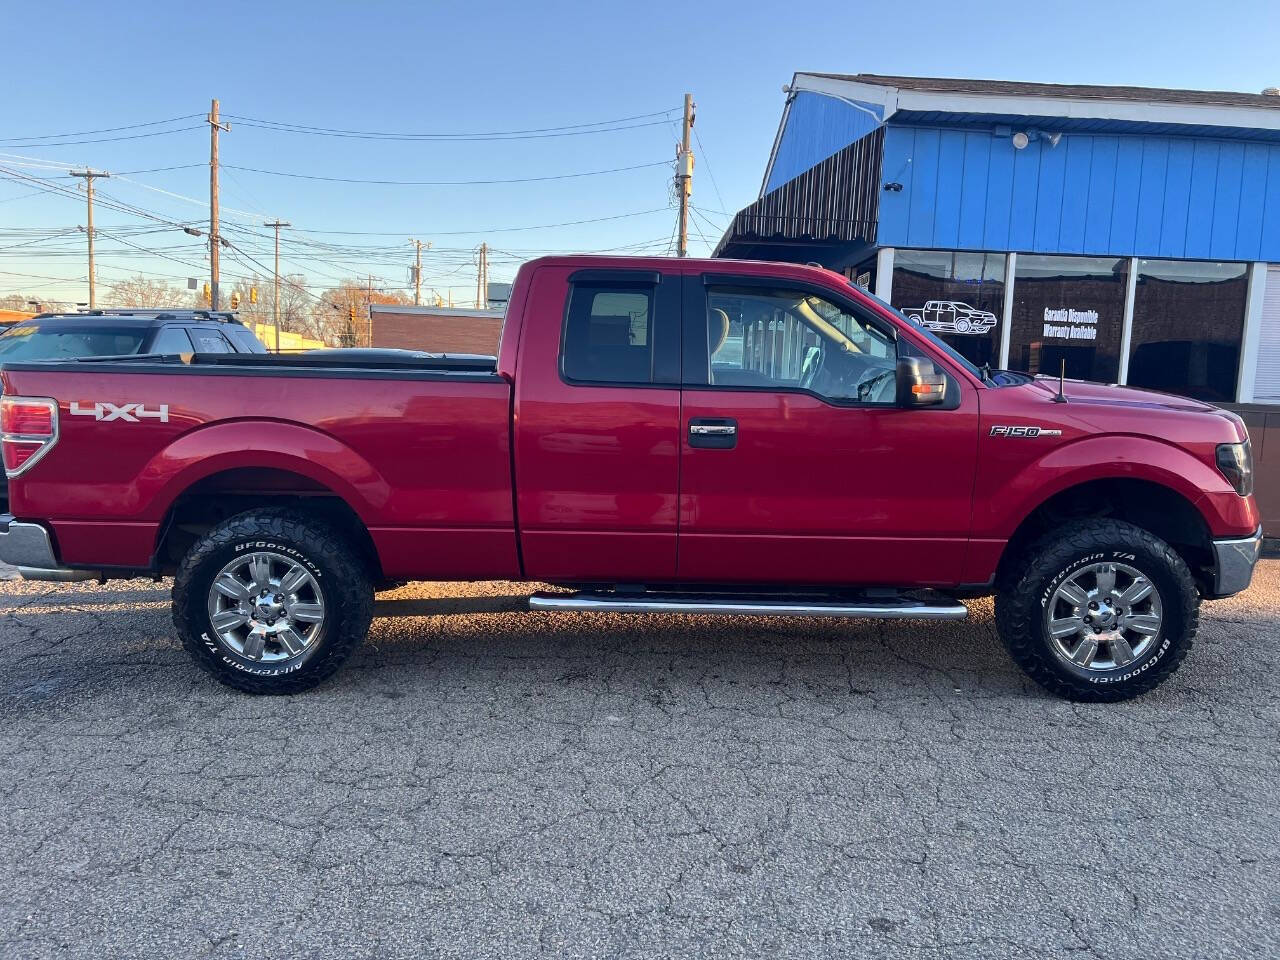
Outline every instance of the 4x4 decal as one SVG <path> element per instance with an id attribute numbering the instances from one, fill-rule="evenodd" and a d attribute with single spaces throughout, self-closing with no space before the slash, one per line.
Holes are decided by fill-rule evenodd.
<path id="1" fill-rule="evenodd" d="M 136 402 L 117 404 L 101 401 L 90 404 L 73 401 L 70 405 L 70 414 L 77 416 L 88 416 L 102 422 L 121 420 L 128 422 L 139 422 L 144 419 L 152 419 L 167 423 L 169 418 L 169 408 L 167 404 L 161 404 L 151 410 L 143 403 Z"/>

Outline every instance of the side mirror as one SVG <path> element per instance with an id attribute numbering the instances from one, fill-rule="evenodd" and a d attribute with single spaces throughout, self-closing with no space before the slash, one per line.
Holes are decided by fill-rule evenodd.
<path id="1" fill-rule="evenodd" d="M 903 357 L 898 359 L 896 370 L 896 402 L 899 407 L 907 408 L 931 406 L 943 403 L 946 395 L 946 375 L 937 372 L 932 362 L 926 359 L 917 357 Z"/>

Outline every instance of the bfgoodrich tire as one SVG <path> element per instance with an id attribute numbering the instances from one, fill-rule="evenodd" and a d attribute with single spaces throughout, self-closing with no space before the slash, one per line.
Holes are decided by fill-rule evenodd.
<path id="1" fill-rule="evenodd" d="M 1039 540 L 1013 560 L 997 592 L 995 611 L 1000 638 L 1014 660 L 1032 679 L 1054 694 L 1076 701 L 1107 702 L 1126 700 L 1148 692 L 1174 673 L 1190 650 L 1198 627 L 1199 598 L 1191 573 L 1180 556 L 1165 542 L 1137 526 L 1117 520 L 1095 519 L 1076 522 Z"/>
<path id="2" fill-rule="evenodd" d="M 366 636 L 372 616 L 373 592 L 367 571 L 354 550 L 338 531 L 320 520 L 284 510 L 262 509 L 232 517 L 211 530 L 192 547 L 177 571 L 172 592 L 174 621 L 186 649 L 202 667 L 223 683 L 246 692 L 262 694 L 292 694 L 315 686 L 336 671 Z"/>

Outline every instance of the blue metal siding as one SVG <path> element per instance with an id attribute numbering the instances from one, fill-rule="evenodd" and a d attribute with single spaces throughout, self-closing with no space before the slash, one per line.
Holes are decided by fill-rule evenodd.
<path id="1" fill-rule="evenodd" d="M 902 182 L 903 191 L 881 194 L 878 244 L 892 246 L 1203 259 L 1280 261 L 1280 144 L 1187 137 L 1093 133 L 1065 133 L 1057 147 L 1039 139 L 1020 151 L 990 131 L 890 124 L 885 131 L 884 180 Z"/>
<path id="2" fill-rule="evenodd" d="M 1163 192 L 1163 217 L 1156 249 L 1157 255 L 1168 257 L 1183 257 L 1186 250 L 1187 225 L 1191 196 L 1195 142 L 1188 140 L 1172 140 L 1169 145 Z"/>
<path id="3" fill-rule="evenodd" d="M 1144 156 L 1144 141 L 1134 137 L 1117 137 L 1116 160 L 1116 178 L 1113 186 L 1107 246 L 1136 250 Z"/>
<path id="4" fill-rule="evenodd" d="M 985 238 L 987 203 L 987 191 L 983 189 L 963 190 L 958 215 L 958 247 L 981 247 Z M 963 137 L 963 165 L 965 182 L 979 184 L 987 182 L 989 175 L 990 151 L 983 149 L 981 144 Z"/>
<path id="5" fill-rule="evenodd" d="M 1090 177 L 1085 214 L 1085 228 L 1082 247 L 1089 249 L 1104 249 L 1110 246 L 1111 240 L 1112 216 L 1114 208 L 1116 184 L 1118 173 L 1119 137 L 1100 136 L 1095 138 L 1091 159 L 1091 167 L 1096 165 L 1103 169 L 1116 169 L 1117 177 L 1110 179 L 1103 177 L 1096 179 Z"/>
<path id="6" fill-rule="evenodd" d="M 807 91 L 795 93 L 787 115 L 785 126 L 768 177 L 764 192 L 769 192 L 800 175 L 861 138 L 882 124 L 883 107 L 858 103 Z"/>
<path id="7" fill-rule="evenodd" d="M 1271 150 L 1268 155 L 1268 167 L 1262 217 L 1260 247 L 1257 259 L 1278 260 L 1273 251 L 1280 250 L 1280 153 Z"/>

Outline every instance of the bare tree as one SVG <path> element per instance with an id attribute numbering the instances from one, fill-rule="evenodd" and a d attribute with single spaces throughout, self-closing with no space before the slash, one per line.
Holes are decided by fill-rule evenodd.
<path id="1" fill-rule="evenodd" d="M 351 280 L 325 291 L 312 309 L 313 322 L 318 336 L 326 342 L 340 346 L 364 346 L 367 342 L 370 304 L 411 304 L 411 298 L 403 291 L 371 291 L 357 280 Z"/>
<path id="2" fill-rule="evenodd" d="M 18 293 L 0 296 L 0 309 L 27 312 L 74 312 L 76 308 L 75 303 L 68 301 L 54 300 Z"/>
<path id="3" fill-rule="evenodd" d="M 114 282 L 108 289 L 106 301 L 110 306 L 148 309 L 188 307 L 194 306 L 194 296 L 191 292 L 159 280 L 151 280 L 140 275 Z"/>
<path id="4" fill-rule="evenodd" d="M 29 309 L 28 303 L 29 299 L 26 295 L 18 294 L 10 294 L 0 298 L 0 309 L 20 311 L 25 311 Z"/>
<path id="5" fill-rule="evenodd" d="M 280 328 L 282 332 L 294 332 L 309 336 L 315 336 L 312 312 L 310 308 L 314 298 L 308 293 L 304 276 L 300 274 L 281 275 L 280 292 Z M 274 321 L 274 279 L 254 277 L 250 280 L 238 280 L 233 289 L 239 300 L 238 314 L 243 321 L 270 326 Z M 256 287 L 258 294 L 258 303 L 252 303 L 251 289 Z"/>

